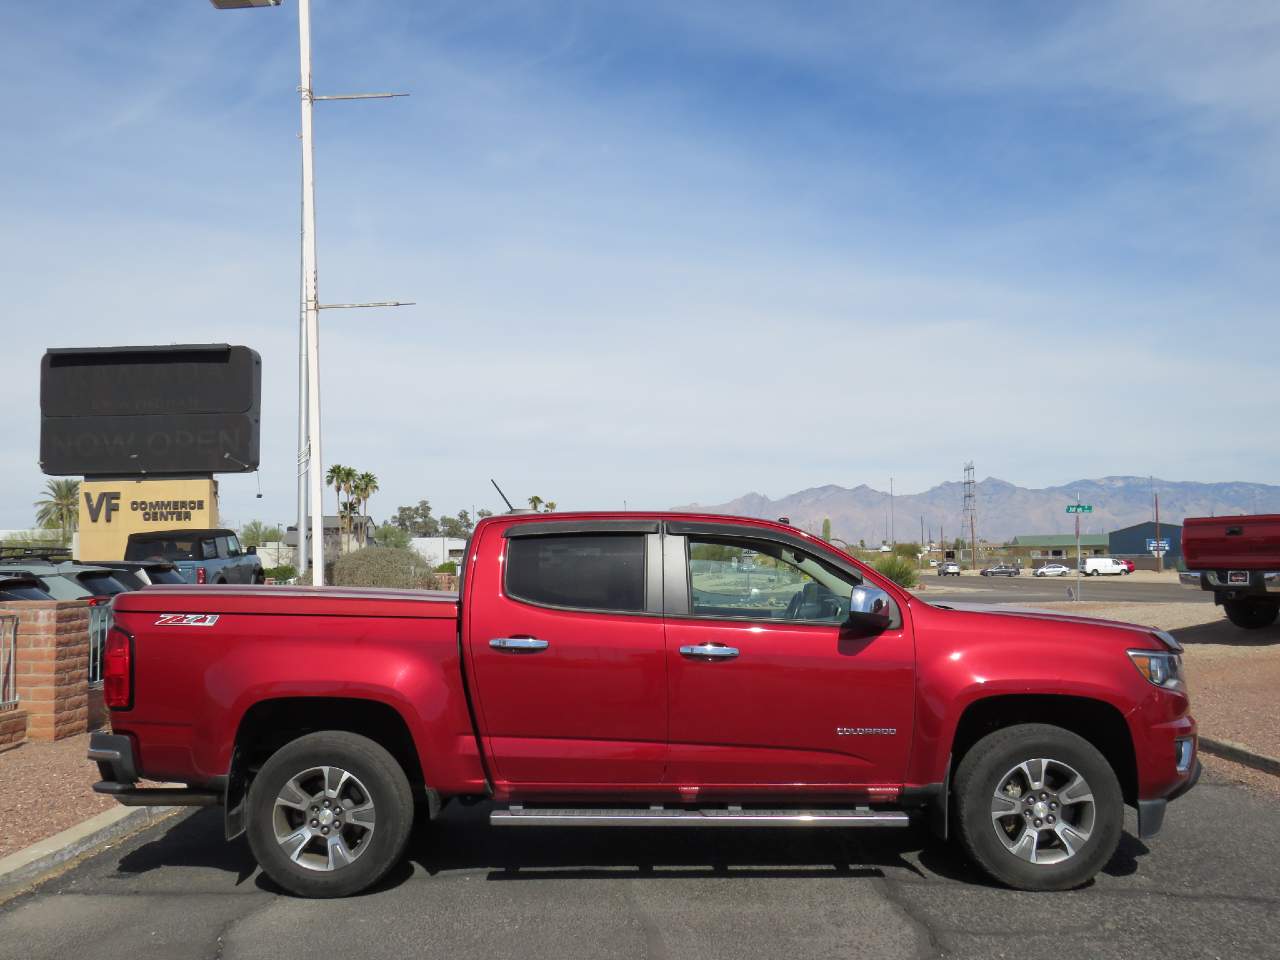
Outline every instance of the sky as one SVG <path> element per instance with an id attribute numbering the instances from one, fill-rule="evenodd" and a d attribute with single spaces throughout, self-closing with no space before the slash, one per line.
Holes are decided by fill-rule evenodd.
<path id="1" fill-rule="evenodd" d="M 513 0 L 313 0 L 315 92 L 406 91 L 409 98 L 315 106 L 320 301 L 413 300 L 411 308 L 322 314 L 323 458 L 376 473 L 375 518 L 427 497 L 438 512 L 499 507 L 490 476 L 517 502 L 535 493 L 567 510 L 721 502 L 752 490 L 775 497 L 828 482 L 915 492 L 961 476 L 963 464 L 1027 487 L 1120 473 L 1186 480 L 1280 481 L 1280 448 L 1274 441 L 1280 222 L 1280 9 L 1270 2 L 1010 4 Z M 250 475 L 221 477 L 223 520 L 288 522 L 295 514 L 299 188 L 296 7 L 218 12 L 204 0 L 0 5 L 0 78 L 7 100 L 0 140 L 0 465 L 0 528 L 26 527 L 45 479 L 38 470 L 38 363 L 46 347 L 205 342 L 246 343 L 263 356 L 262 500 Z"/>

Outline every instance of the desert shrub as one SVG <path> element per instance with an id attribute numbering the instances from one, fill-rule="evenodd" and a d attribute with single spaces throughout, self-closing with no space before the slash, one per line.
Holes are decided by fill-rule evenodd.
<path id="1" fill-rule="evenodd" d="M 454 575 L 457 573 L 457 562 L 450 560 L 442 563 L 434 568 L 434 572 L 439 573 Z"/>
<path id="2" fill-rule="evenodd" d="M 297 577 L 297 569 L 293 566 L 288 564 L 264 569 L 264 576 L 269 579 L 273 579 L 278 582 L 286 581 Z"/>
<path id="3" fill-rule="evenodd" d="M 404 549 L 409 548 L 411 540 L 411 534 L 407 531 L 400 528 L 390 523 L 385 523 L 374 529 L 374 536 L 379 546 Z"/>
<path id="4" fill-rule="evenodd" d="M 874 563 L 874 568 L 881 574 L 904 588 L 915 586 L 918 580 L 918 571 L 915 563 L 905 558 L 890 554 L 882 557 Z"/>
<path id="5" fill-rule="evenodd" d="M 342 556 L 334 563 L 331 583 L 335 585 L 431 589 L 434 583 L 429 564 L 417 553 L 408 549 L 385 547 L 368 547 Z"/>

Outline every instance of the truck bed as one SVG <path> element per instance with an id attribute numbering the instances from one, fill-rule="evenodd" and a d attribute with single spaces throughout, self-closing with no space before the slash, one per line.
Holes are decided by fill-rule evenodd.
<path id="1" fill-rule="evenodd" d="M 452 592 L 381 588 L 221 585 L 152 585 L 138 591 L 118 595 L 114 604 L 115 611 L 126 613 L 187 613 L 278 615 L 304 613 L 315 616 L 373 616 L 400 618 L 457 619 L 458 595 Z"/>
<path id="2" fill-rule="evenodd" d="M 1235 569 L 1240 570 L 1280 570 L 1280 514 L 1205 518 L 1189 518 L 1184 521 L 1182 536 L 1182 550 L 1187 570 L 1198 571 Z"/>

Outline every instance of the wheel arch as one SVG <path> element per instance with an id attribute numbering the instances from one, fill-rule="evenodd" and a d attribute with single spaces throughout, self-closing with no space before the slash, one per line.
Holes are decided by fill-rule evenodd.
<path id="1" fill-rule="evenodd" d="M 951 743 L 951 775 L 971 747 L 988 734 L 1003 728 L 1024 723 L 1043 723 L 1061 727 L 1080 736 L 1099 750 L 1115 772 L 1126 803 L 1136 803 L 1138 792 L 1137 759 L 1131 733 L 1122 712 L 1109 702 L 1092 698 L 1065 694 L 1003 694 L 978 699 L 968 704 L 960 716 Z"/>
<path id="2" fill-rule="evenodd" d="M 415 798 L 426 798 L 432 817 L 438 810 L 441 802 L 438 794 L 428 786 L 415 740 L 408 721 L 396 707 L 383 701 L 364 697 L 333 697 L 287 696 L 257 701 L 244 712 L 237 727 L 226 789 L 226 835 L 229 840 L 245 830 L 246 807 L 244 803 L 250 783 L 266 759 L 286 744 L 306 734 L 323 730 L 339 730 L 364 736 L 383 746 L 403 769 Z"/>

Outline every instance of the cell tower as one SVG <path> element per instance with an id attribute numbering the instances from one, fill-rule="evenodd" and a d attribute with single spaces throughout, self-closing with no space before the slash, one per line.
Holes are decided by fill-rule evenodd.
<path id="1" fill-rule="evenodd" d="M 970 530 L 971 562 L 971 569 L 976 569 L 977 565 L 976 530 L 976 486 L 974 478 L 974 464 L 971 460 L 964 465 L 963 504 L 963 514 L 967 519 Z"/>

